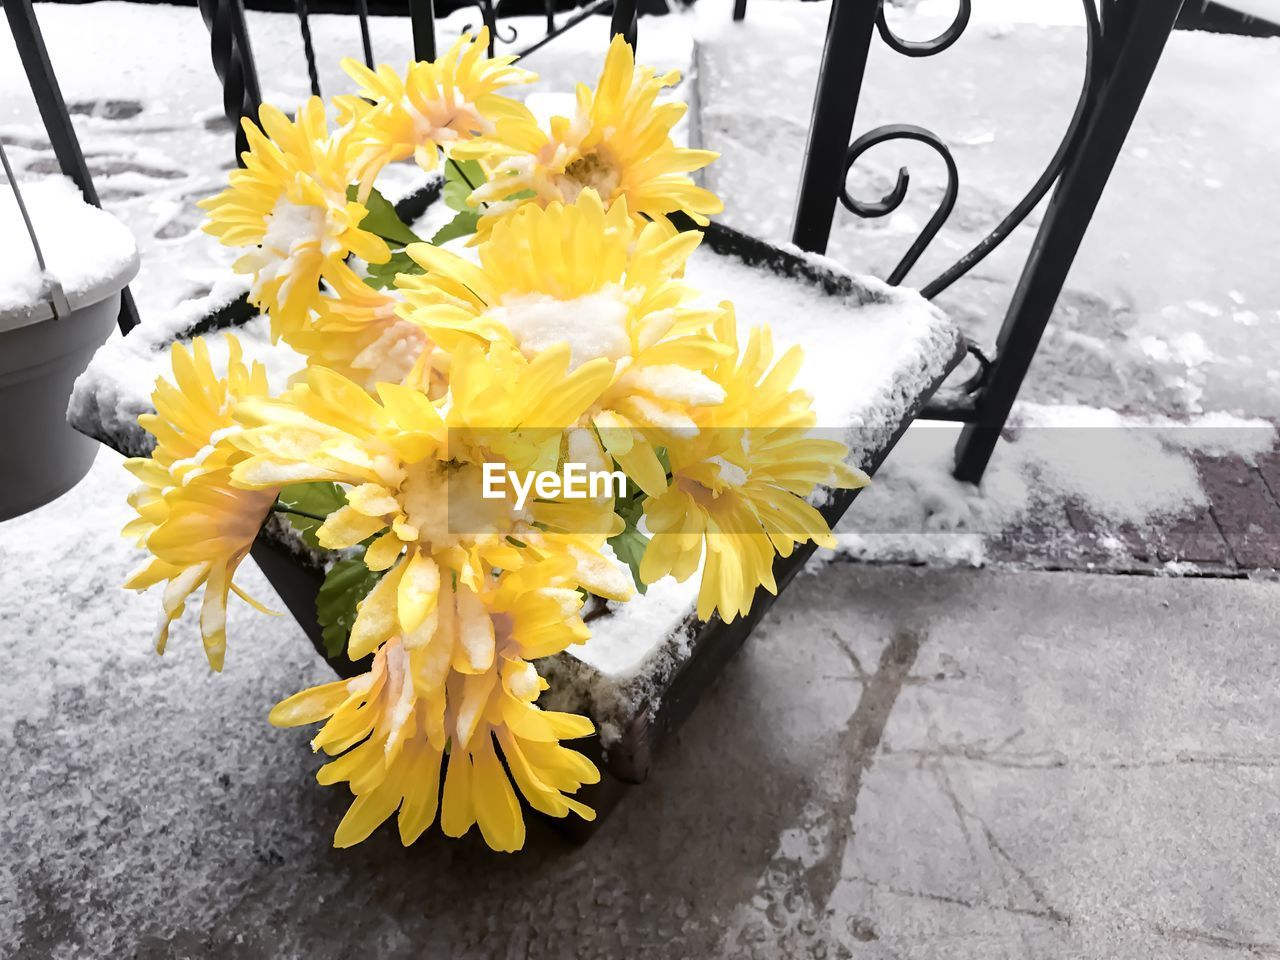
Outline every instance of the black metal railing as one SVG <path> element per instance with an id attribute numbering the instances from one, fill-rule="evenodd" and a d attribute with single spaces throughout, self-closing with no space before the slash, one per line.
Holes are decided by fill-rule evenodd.
<path id="1" fill-rule="evenodd" d="M 955 477 L 980 482 L 1100 198 L 1184 0 L 1099 0 L 1082 0 L 1086 24 L 1085 74 L 1082 89 L 1065 134 L 1048 165 L 1019 202 L 990 233 L 943 272 L 920 287 L 922 295 L 932 299 L 963 277 L 1005 240 L 1047 194 L 1054 191 L 1006 313 L 991 359 L 970 343 L 979 368 L 964 384 L 930 404 L 923 416 L 965 422 L 956 450 Z M 932 131 L 905 123 L 875 127 L 850 142 L 871 43 L 875 34 L 894 51 L 913 58 L 942 54 L 962 36 L 971 16 L 971 0 L 959 0 L 955 19 L 939 36 L 927 41 L 907 41 L 894 34 L 885 17 L 884 0 L 833 0 L 823 53 L 794 220 L 793 241 L 804 250 L 825 253 L 838 203 L 863 219 L 889 215 L 905 201 L 910 182 L 909 170 L 901 168 L 892 191 L 877 201 L 862 201 L 850 196 L 845 183 L 850 169 L 869 149 L 892 140 L 912 140 L 928 145 L 943 158 L 948 177 L 939 207 L 885 280 L 900 285 L 948 219 L 960 191 L 959 170 L 945 142 Z M 738 0 L 734 16 L 745 16 L 745 0 Z"/>
<path id="2" fill-rule="evenodd" d="M 210 35 L 212 60 L 223 89 L 223 105 L 226 118 L 236 126 L 236 157 L 247 147 L 240 121 L 245 117 L 256 121 L 262 100 L 255 61 L 246 24 L 243 0 L 196 0 Z M 593 16 L 611 14 L 611 34 L 621 34 L 635 47 L 637 38 L 638 14 L 637 0 L 591 0 L 558 21 L 556 0 L 544 0 L 545 33 L 518 51 L 516 59 L 528 56 Z M 432 0 L 407 0 L 415 60 L 436 60 L 438 49 Z M 322 94 L 310 22 L 309 0 L 292 0 L 298 18 L 311 93 L 318 96 Z M 493 0 L 475 0 L 482 24 L 489 29 L 489 54 L 493 56 L 497 40 L 510 45 L 518 39 L 514 24 L 500 25 Z M 357 0 L 355 14 L 358 21 L 364 62 L 372 68 L 374 57 L 369 22 L 368 0 Z"/>
<path id="3" fill-rule="evenodd" d="M 102 206 L 58 83 L 30 0 L 3 0 L 3 8 L 39 112 L 61 172 L 78 186 L 86 202 L 98 207 Z M 121 292 L 120 312 L 117 323 L 123 335 L 138 325 L 138 313 L 131 291 L 126 287 Z"/>
<path id="4" fill-rule="evenodd" d="M 991 357 L 970 342 L 977 369 L 966 381 L 934 400 L 925 415 L 966 424 L 956 450 L 955 476 L 975 483 L 980 480 L 1062 289 L 1067 274 L 1182 5 L 1182 0 L 1082 0 L 1085 19 L 1084 79 L 1072 116 L 1052 158 L 1024 195 L 992 231 L 940 274 L 919 286 L 924 297 L 936 297 L 967 274 L 1005 241 L 1047 195 L 1054 191 L 1010 303 Z M 863 218 L 884 217 L 902 206 L 910 186 L 910 172 L 902 167 L 891 192 L 877 200 L 856 199 L 845 186 L 850 170 L 867 152 L 886 142 L 908 140 L 927 145 L 943 159 L 947 178 L 939 205 L 885 280 L 902 284 L 953 212 L 960 190 L 960 171 L 945 141 L 932 131 L 909 123 L 885 124 L 852 138 L 870 47 L 876 38 L 901 55 L 916 58 L 943 54 L 964 34 L 972 13 L 972 0 L 958 0 L 955 18 L 937 37 L 922 41 L 901 39 L 887 22 L 884 0 L 832 0 L 797 202 L 792 241 L 806 251 L 825 252 L 838 205 Z M 229 119 L 256 118 L 260 95 L 241 0 L 198 0 L 211 34 L 213 60 L 224 87 L 224 107 Z M 611 31 L 636 44 L 637 0 L 593 0 L 558 22 L 553 0 L 546 0 L 546 33 L 518 53 L 527 56 L 593 15 L 611 13 Z M 416 58 L 435 59 L 437 48 L 432 0 L 407 0 Z M 313 93 L 319 91 L 314 47 L 310 42 L 307 0 L 295 0 Z M 475 0 L 493 44 L 498 37 L 498 19 L 493 0 Z M 366 62 L 373 62 L 366 1 L 357 7 Z M 414 216 L 434 197 L 429 187 L 403 203 L 405 215 Z M 734 17 L 744 18 L 747 0 L 735 0 Z M 514 43 L 514 33 L 502 37 L 504 43 Z"/>

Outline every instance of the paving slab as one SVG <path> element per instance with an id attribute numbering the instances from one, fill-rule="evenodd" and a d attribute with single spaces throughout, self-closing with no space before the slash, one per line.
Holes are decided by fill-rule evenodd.
<path id="1" fill-rule="evenodd" d="M 333 851 L 328 840 L 347 802 L 339 790 L 318 787 L 303 733 L 270 729 L 264 715 L 275 700 L 326 675 L 293 623 L 235 610 L 227 671 L 212 675 L 190 630 L 177 630 L 163 659 L 148 649 L 155 602 L 118 589 L 133 552 L 116 537 L 126 479 L 115 456 L 104 453 L 87 482 L 50 507 L 0 526 L 0 749 L 9 759 L 0 825 L 0 954 L 27 957 L 512 957 L 1232 957 L 1280 956 L 1280 870 L 1272 840 L 1280 824 L 1280 648 L 1274 642 L 1280 587 L 1266 583 L 832 564 L 797 579 L 642 785 L 586 847 L 573 847 L 538 824 L 523 855 L 493 855 L 474 837 L 454 843 L 432 833 L 408 851 L 386 830 L 352 851 Z M 245 586 L 272 601 L 269 587 L 250 569 Z"/>

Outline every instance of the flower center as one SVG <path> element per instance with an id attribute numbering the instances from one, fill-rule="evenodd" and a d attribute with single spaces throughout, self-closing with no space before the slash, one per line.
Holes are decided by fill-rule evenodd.
<path id="1" fill-rule="evenodd" d="M 510 498 L 487 498 L 481 495 L 484 490 L 482 468 L 479 464 L 460 464 L 429 461 L 413 466 L 401 486 L 402 504 L 408 523 L 417 530 L 419 543 L 428 543 L 435 550 L 483 537 L 506 536 L 516 529 L 523 517 L 523 511 L 516 511 Z"/>
<path id="2" fill-rule="evenodd" d="M 563 174 L 555 178 L 555 185 L 566 203 L 573 203 L 584 189 L 593 189 L 606 204 L 610 201 L 620 186 L 620 174 L 616 166 L 598 150 L 579 158 L 568 164 Z"/>
<path id="3" fill-rule="evenodd" d="M 559 300 L 544 294 L 525 294 L 504 298 L 501 304 L 489 311 L 489 316 L 507 327 L 520 351 L 529 359 L 557 344 L 567 343 L 571 351 L 570 370 L 590 360 L 603 357 L 616 361 L 630 353 L 630 339 L 628 321 L 630 306 L 626 292 L 615 283 L 596 291 L 570 300 Z"/>

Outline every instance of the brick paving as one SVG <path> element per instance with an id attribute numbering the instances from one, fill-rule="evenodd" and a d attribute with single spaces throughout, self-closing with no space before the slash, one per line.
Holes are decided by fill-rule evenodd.
<path id="1" fill-rule="evenodd" d="M 1194 453 L 1193 457 L 1208 504 L 1194 513 L 1145 526 L 1108 524 L 1101 522 L 1075 501 L 1064 506 L 1066 517 L 1040 516 L 991 538 L 987 552 L 992 562 L 1043 569 L 1084 570 L 1120 573 L 1170 573 L 1227 577 L 1271 575 L 1280 567 L 1280 448 L 1249 462 L 1239 455 L 1215 456 Z"/>

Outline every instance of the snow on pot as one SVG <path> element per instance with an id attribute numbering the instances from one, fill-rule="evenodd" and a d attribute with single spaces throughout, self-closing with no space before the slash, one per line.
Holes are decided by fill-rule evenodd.
<path id="1" fill-rule="evenodd" d="M 84 201 L 78 188 L 68 179 L 57 177 L 24 184 L 21 194 L 27 212 L 25 218 L 16 192 L 0 185 L 0 234 L 4 239 L 0 271 L 0 521 L 17 516 L 53 500 L 75 485 L 88 472 L 98 445 L 66 424 L 66 409 L 73 382 L 111 332 L 120 309 L 120 292 L 138 271 L 138 254 L 132 235 L 116 218 Z"/>

